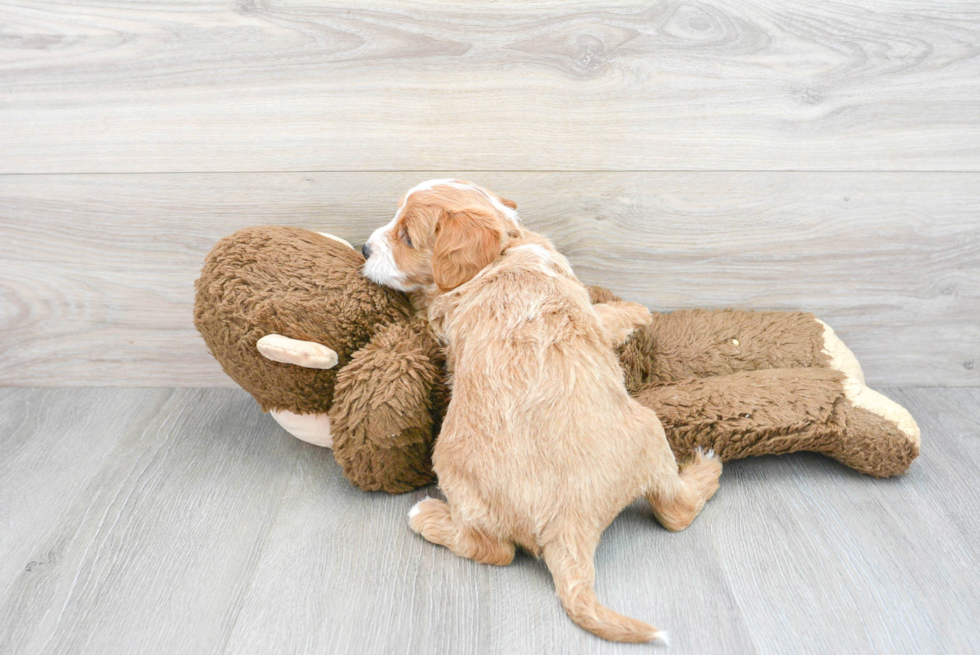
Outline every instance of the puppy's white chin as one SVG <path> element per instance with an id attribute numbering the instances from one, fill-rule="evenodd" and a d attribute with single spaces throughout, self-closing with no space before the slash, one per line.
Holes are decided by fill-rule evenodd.
<path id="1" fill-rule="evenodd" d="M 385 266 L 381 258 L 370 257 L 365 263 L 362 269 L 362 274 L 369 279 L 378 284 L 400 291 L 407 292 L 413 290 L 414 288 L 404 283 L 404 276 L 400 271 L 394 270 L 389 267 Z"/>

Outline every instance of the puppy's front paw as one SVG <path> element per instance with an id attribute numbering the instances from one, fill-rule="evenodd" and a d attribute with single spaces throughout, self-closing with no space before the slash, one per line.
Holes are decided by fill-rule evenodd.
<path id="1" fill-rule="evenodd" d="M 603 332 L 610 344 L 616 347 L 625 342 L 637 327 L 648 325 L 652 322 L 652 315 L 648 309 L 636 303 L 621 301 L 611 301 L 607 303 L 600 303 L 593 305 L 594 310 L 599 319 Z"/>
<path id="2" fill-rule="evenodd" d="M 686 478 L 699 495 L 702 503 L 711 498 L 719 487 L 719 479 L 723 469 L 722 463 L 713 450 L 704 451 L 698 447 L 691 457 L 679 467 L 682 477 Z"/>
<path id="3" fill-rule="evenodd" d="M 637 303 L 624 301 L 613 303 L 622 310 L 630 321 L 634 328 L 646 326 L 651 324 L 653 319 L 652 314 L 649 309 L 644 306 Z"/>

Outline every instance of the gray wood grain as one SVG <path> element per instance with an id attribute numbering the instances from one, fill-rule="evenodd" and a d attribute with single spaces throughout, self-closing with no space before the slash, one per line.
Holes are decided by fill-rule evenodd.
<path id="1" fill-rule="evenodd" d="M 727 467 L 723 498 L 710 509 L 716 519 L 710 530 L 729 580 L 745 581 L 734 588 L 738 605 L 749 616 L 759 652 L 776 654 L 804 650 L 809 652 L 954 653 L 976 652 L 975 616 L 980 615 L 980 582 L 977 578 L 980 528 L 969 516 L 980 501 L 973 468 L 980 453 L 979 390 L 953 389 L 886 390 L 892 398 L 907 405 L 919 422 L 923 435 L 922 455 L 901 478 L 873 481 L 830 460 L 815 455 L 747 460 Z"/>
<path id="2" fill-rule="evenodd" d="M 5 441 L 23 445 L 4 458 L 0 474 L 6 533 L 0 543 L 0 653 L 49 653 L 220 652 L 224 647 L 301 447 L 271 429 L 249 398 L 232 390 L 193 391 L 62 389 L 2 391 L 3 408 L 24 419 L 3 427 Z"/>
<path id="3" fill-rule="evenodd" d="M 810 310 L 831 323 L 854 350 L 873 384 L 980 385 L 980 174 L 856 173 L 703 173 L 484 173 L 468 176 L 516 201 L 527 225 L 552 237 L 585 282 L 605 285 L 629 298 L 661 310 L 690 307 Z M 389 219 L 402 192 L 419 181 L 453 172 L 413 173 L 0 176 L 0 385 L 230 385 L 192 327 L 192 286 L 206 253 L 219 238 L 249 224 L 287 224 L 331 232 L 357 243 Z"/>
<path id="4" fill-rule="evenodd" d="M 397 653 L 634 652 L 637 648 L 606 643 L 576 628 L 561 611 L 544 565 L 523 555 L 510 567 L 479 566 L 421 540 L 407 529 L 405 513 L 416 500 L 434 489 L 398 496 L 360 493 L 345 482 L 329 451 L 303 444 L 285 434 L 240 390 L 0 389 L 0 519 L 0 651 L 17 655 L 40 653 Z M 974 653 L 980 634 L 980 557 L 975 470 L 980 461 L 980 389 L 908 389 L 884 390 L 909 407 L 923 428 L 923 454 L 902 478 L 875 481 L 819 456 L 803 455 L 745 460 L 727 465 L 719 493 L 689 530 L 673 535 L 659 527 L 643 504 L 632 505 L 607 531 L 597 554 L 597 594 L 607 605 L 672 632 L 674 653 Z"/>
<path id="5" fill-rule="evenodd" d="M 144 423 L 160 406 L 168 393 L 163 391 L 121 390 L 110 392 L 17 389 L 0 391 L 0 527 L 0 588 L 4 592 L 5 611 L 0 614 L 0 652 L 9 652 L 12 645 L 26 641 L 30 635 L 30 626 L 13 620 L 14 616 L 45 608 L 54 600 L 43 583 L 58 566 L 70 545 L 70 533 L 82 514 L 75 505 L 78 495 L 91 495 L 103 481 L 97 476 L 127 435 L 127 425 Z M 63 530 L 52 539 L 51 530 L 57 525 Z"/>
<path id="6" fill-rule="evenodd" d="M 492 9 L 457 0 L 432 5 L 405 1 L 343 5 L 256 0 L 187 2 L 17 0 L 0 4 L 1 173 L 319 170 L 913 170 L 980 171 L 980 12 L 973 1 L 897 2 L 890 0 L 809 1 L 599 2 L 496 2 Z"/>

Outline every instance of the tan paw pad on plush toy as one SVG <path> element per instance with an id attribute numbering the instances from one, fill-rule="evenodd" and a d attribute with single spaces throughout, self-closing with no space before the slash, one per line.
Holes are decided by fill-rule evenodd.
<path id="1" fill-rule="evenodd" d="M 270 334 L 259 339 L 255 345 L 259 353 L 271 361 L 316 369 L 331 369 L 339 362 L 337 352 L 323 345 L 308 341 L 301 341 L 276 334 Z M 299 414 L 283 409 L 268 412 L 279 425 L 292 435 L 305 442 L 324 447 L 332 447 L 333 443 L 329 417 L 326 413 Z"/>
<path id="2" fill-rule="evenodd" d="M 329 415 L 325 413 L 299 414 L 286 410 L 270 410 L 269 414 L 281 427 L 293 436 L 305 442 L 318 446 L 329 448 L 333 446 L 333 437 Z"/>
<path id="3" fill-rule="evenodd" d="M 921 440 L 919 428 L 909 412 L 899 404 L 866 386 L 863 372 L 856 358 L 851 351 L 837 336 L 832 328 L 820 319 L 816 319 L 819 324 L 823 326 L 824 352 L 830 359 L 829 366 L 845 374 L 846 378 L 843 383 L 845 395 L 852 404 L 875 414 L 887 421 L 893 422 L 907 437 L 917 451 Z"/>

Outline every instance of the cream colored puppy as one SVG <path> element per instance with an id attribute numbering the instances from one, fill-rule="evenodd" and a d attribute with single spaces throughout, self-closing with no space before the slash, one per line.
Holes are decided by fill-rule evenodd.
<path id="1" fill-rule="evenodd" d="M 615 349 L 635 327 L 650 322 L 650 312 L 633 302 L 592 306 L 588 294 L 564 258 L 547 239 L 522 228 L 513 203 L 466 182 L 439 180 L 420 185 L 407 194 L 392 222 L 374 233 L 365 248 L 365 275 L 397 289 L 425 291 L 430 322 L 447 347 L 453 394 L 433 455 L 433 465 L 448 503 L 429 498 L 416 505 L 410 513 L 410 526 L 428 540 L 481 563 L 510 564 L 517 545 L 544 559 L 553 575 L 558 596 L 573 622 L 601 637 L 617 641 L 666 641 L 666 634 L 642 622 L 618 614 L 598 604 L 594 591 L 594 552 L 603 531 L 625 506 L 641 495 L 650 502 L 659 521 L 671 531 L 686 528 L 717 489 L 722 464 L 710 455 L 699 454 L 679 469 L 656 414 L 629 397 Z"/>

